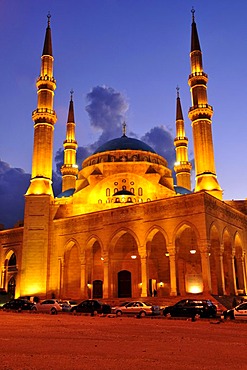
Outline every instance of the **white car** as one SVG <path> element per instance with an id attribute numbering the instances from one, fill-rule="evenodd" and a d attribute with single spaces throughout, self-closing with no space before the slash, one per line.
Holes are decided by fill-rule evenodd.
<path id="1" fill-rule="evenodd" d="M 247 302 L 244 302 L 231 309 L 227 310 L 223 312 L 224 318 L 224 319 L 229 320 L 238 319 L 243 320 L 247 320 Z"/>
<path id="2" fill-rule="evenodd" d="M 156 305 L 154 305 L 148 302 L 136 301 L 132 301 L 130 302 L 125 303 L 127 304 L 117 306 L 112 308 L 112 313 L 114 313 L 118 316 L 120 316 L 123 314 L 134 314 L 143 317 L 147 315 L 160 315 L 160 307 Z"/>
<path id="3" fill-rule="evenodd" d="M 58 301 L 55 299 L 48 299 L 46 300 L 45 300 L 36 304 L 32 307 L 32 311 L 45 313 L 56 314 L 62 311 L 62 308 Z"/>

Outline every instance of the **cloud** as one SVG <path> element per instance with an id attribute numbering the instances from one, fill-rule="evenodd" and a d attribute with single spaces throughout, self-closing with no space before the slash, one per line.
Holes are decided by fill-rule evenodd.
<path id="1" fill-rule="evenodd" d="M 121 132 L 121 125 L 125 119 L 125 115 L 129 107 L 129 106 L 125 98 L 122 94 L 111 87 L 103 86 L 96 86 L 87 94 L 86 98 L 88 103 L 85 108 L 89 116 L 91 126 L 97 129 L 101 129 L 105 132 L 109 132 L 111 130 L 114 132 Z"/>
<path id="2" fill-rule="evenodd" d="M 4 225 L 6 228 L 13 227 L 16 222 L 23 219 L 24 211 L 24 195 L 28 187 L 30 180 L 30 174 L 25 173 L 25 171 L 19 168 L 11 168 L 9 164 L 0 160 L 0 202 L 1 206 L 0 219 L 0 223 Z"/>
<path id="3" fill-rule="evenodd" d="M 12 168 L 9 164 L 5 162 L 0 160 L 0 205 L 1 203 L 0 212 L 0 224 L 4 225 L 4 228 L 10 228 L 20 221 L 22 222 L 24 218 L 24 210 L 25 198 L 24 196 L 29 186 L 30 182 L 31 175 L 20 168 Z M 54 173 L 53 174 L 53 184 L 54 194 L 59 194 L 61 191 L 61 177 Z"/>
<path id="4" fill-rule="evenodd" d="M 152 147 L 158 154 L 162 156 L 166 159 L 168 163 L 168 167 L 172 169 L 174 165 L 175 159 L 174 139 L 168 129 L 167 129 L 163 126 L 155 126 L 140 139 Z"/>

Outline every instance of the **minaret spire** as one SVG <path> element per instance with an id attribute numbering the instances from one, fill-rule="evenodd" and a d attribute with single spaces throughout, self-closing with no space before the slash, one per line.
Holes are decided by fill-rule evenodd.
<path id="1" fill-rule="evenodd" d="M 176 152 L 176 161 L 174 166 L 174 170 L 176 174 L 177 185 L 191 190 L 191 168 L 192 168 L 191 164 L 188 160 L 188 139 L 185 135 L 184 121 L 179 93 L 179 87 L 177 87 L 176 112 L 176 137 L 174 141 L 174 144 Z"/>
<path id="2" fill-rule="evenodd" d="M 195 21 L 195 12 L 192 8 L 192 21 L 191 44 L 191 51 L 190 55 L 191 65 L 191 73 L 188 82 L 190 87 L 192 103 L 188 116 L 192 123 L 194 147 L 195 168 L 196 180 L 195 191 L 206 191 L 218 198 L 222 200 L 222 191 L 218 182 L 217 179 L 215 167 L 212 131 L 212 122 L 213 108 L 208 104 L 207 93 L 207 86 L 208 78 L 207 74 L 203 71 L 202 56 L 197 29 Z"/>
<path id="3" fill-rule="evenodd" d="M 36 82 L 38 99 L 37 104 L 37 108 L 33 111 L 32 116 L 34 123 L 34 140 L 32 166 L 32 172 L 31 183 L 26 195 L 35 194 L 47 194 L 53 196 L 52 183 L 52 166 L 53 144 L 53 138 L 54 126 L 57 119 L 55 111 L 53 109 L 54 91 L 56 87 L 56 82 L 53 76 L 53 67 L 54 59 L 52 55 L 51 29 L 50 26 L 50 14 L 48 14 L 48 24 L 46 30 L 44 45 L 41 60 L 41 72 Z"/>
<path id="4" fill-rule="evenodd" d="M 51 16 L 49 11 L 47 17 L 47 20 L 48 18 L 47 25 L 45 39 L 43 50 L 42 56 L 43 55 L 48 55 L 52 56 L 52 42 L 51 35 L 50 20 Z"/>
<path id="5" fill-rule="evenodd" d="M 62 178 L 62 190 L 63 192 L 70 189 L 74 189 L 76 184 L 76 180 L 78 172 L 78 167 L 76 163 L 76 151 L 78 146 L 75 137 L 75 123 L 74 114 L 73 95 L 74 91 L 72 90 L 70 91 L 71 97 L 69 105 L 68 118 L 66 128 L 66 139 L 63 144 L 64 148 L 64 163 L 61 168 Z"/>

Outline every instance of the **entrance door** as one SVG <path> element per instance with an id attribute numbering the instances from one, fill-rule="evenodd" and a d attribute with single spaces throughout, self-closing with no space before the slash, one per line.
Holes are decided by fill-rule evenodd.
<path id="1" fill-rule="evenodd" d="M 156 279 L 149 279 L 149 288 L 150 296 L 155 296 L 153 297 L 157 296 L 157 284 Z"/>
<path id="2" fill-rule="evenodd" d="M 130 272 L 126 270 L 121 270 L 123 271 L 118 272 L 118 298 L 132 297 L 131 286 L 131 274 Z"/>
<path id="3" fill-rule="evenodd" d="M 94 280 L 93 283 L 93 298 L 102 298 L 103 296 L 103 290 L 102 288 L 103 284 L 102 280 Z"/>
<path id="4" fill-rule="evenodd" d="M 12 298 L 12 300 L 15 296 L 15 292 L 16 282 L 14 277 L 13 277 L 9 280 L 8 285 L 8 293 L 10 293 Z"/>

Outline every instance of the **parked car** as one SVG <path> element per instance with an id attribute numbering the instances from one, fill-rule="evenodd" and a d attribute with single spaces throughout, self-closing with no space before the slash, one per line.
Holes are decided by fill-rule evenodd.
<path id="1" fill-rule="evenodd" d="M 188 299 L 184 299 L 179 301 L 175 304 L 164 308 L 163 313 L 164 316 L 179 317 L 193 317 L 191 318 L 199 317 L 203 318 L 210 317 L 216 317 L 217 313 L 217 307 L 209 300 L 200 300 Z"/>
<path id="2" fill-rule="evenodd" d="M 111 309 L 110 305 L 106 304 L 94 299 L 89 299 L 83 301 L 77 305 L 73 306 L 70 311 L 71 312 L 86 313 L 97 314 L 95 313 L 106 314 L 111 313 Z"/>
<path id="3" fill-rule="evenodd" d="M 112 313 L 114 313 L 118 316 L 120 316 L 123 314 L 133 314 L 142 316 L 151 315 L 160 315 L 160 307 L 156 305 L 154 305 L 148 302 L 136 301 L 130 301 L 132 302 L 128 302 L 124 305 L 120 305 L 112 308 Z"/>
<path id="4" fill-rule="evenodd" d="M 57 314 L 57 313 L 62 311 L 62 307 L 61 307 L 56 299 L 48 299 L 38 303 L 32 307 L 32 311 L 47 313 L 53 314 Z"/>
<path id="5" fill-rule="evenodd" d="M 13 299 L 3 305 L 2 308 L 5 310 L 14 310 L 18 311 L 27 310 L 31 310 L 34 305 L 33 303 L 26 299 Z"/>
<path id="6" fill-rule="evenodd" d="M 72 307 L 76 305 L 78 305 L 79 302 L 74 300 L 67 300 L 67 301 L 70 305 Z"/>
<path id="7" fill-rule="evenodd" d="M 12 294 L 0 288 L 0 307 L 1 309 L 3 305 L 11 300 L 11 298 L 13 298 Z"/>
<path id="8" fill-rule="evenodd" d="M 65 312 L 69 312 L 71 310 L 71 306 L 69 302 L 70 301 L 58 301 L 59 305 L 62 307 L 62 311 Z"/>
<path id="9" fill-rule="evenodd" d="M 232 309 L 226 310 L 223 313 L 224 319 L 229 320 L 239 319 L 242 320 L 247 320 L 247 302 L 244 302 L 233 308 Z"/>

